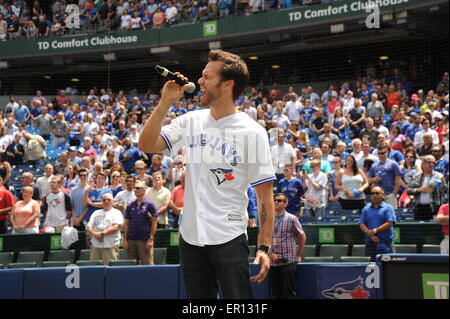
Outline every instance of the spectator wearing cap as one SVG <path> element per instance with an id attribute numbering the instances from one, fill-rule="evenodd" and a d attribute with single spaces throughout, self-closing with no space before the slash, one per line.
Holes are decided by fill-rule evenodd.
<path id="1" fill-rule="evenodd" d="M 105 266 L 109 265 L 109 260 L 117 260 L 119 255 L 119 244 L 121 236 L 120 229 L 123 223 L 123 216 L 121 212 L 113 207 L 114 202 L 112 194 L 103 194 L 101 197 L 101 208 L 97 210 L 90 216 L 87 231 L 91 236 L 91 253 L 90 260 L 103 260 Z"/>
<path id="2" fill-rule="evenodd" d="M 449 162 L 448 158 L 444 157 L 445 151 L 445 146 L 441 144 L 437 145 L 432 146 L 431 154 L 435 157 L 436 161 L 436 163 L 434 166 L 434 170 L 444 175 L 445 178 L 448 182 L 449 174 Z"/>
<path id="3" fill-rule="evenodd" d="M 435 117 L 435 126 L 437 126 L 433 129 L 437 132 L 439 140 L 439 144 L 441 144 L 444 142 L 444 138 L 448 129 L 448 125 L 447 122 L 444 121 L 444 117 L 441 115 Z"/>
<path id="4" fill-rule="evenodd" d="M 139 149 L 132 145 L 131 139 L 128 137 L 126 137 L 123 142 L 123 144 L 124 150 L 120 153 L 119 160 L 123 165 L 124 169 L 128 174 L 132 174 L 134 168 L 135 162 L 141 158 L 141 153 Z"/>
<path id="5" fill-rule="evenodd" d="M 78 165 L 79 167 L 81 164 L 81 158 L 79 157 L 75 146 L 71 146 L 67 151 L 68 155 L 68 162 L 74 163 Z"/>
<path id="6" fill-rule="evenodd" d="M 437 214 L 439 208 L 445 201 L 448 196 L 448 188 L 442 174 L 435 171 L 434 167 L 436 160 L 433 155 L 427 155 L 423 157 L 421 169 L 412 179 L 407 190 L 408 194 L 414 196 L 413 202 L 415 207 L 414 214 L 416 220 L 429 220 L 433 219 L 433 216 Z"/>

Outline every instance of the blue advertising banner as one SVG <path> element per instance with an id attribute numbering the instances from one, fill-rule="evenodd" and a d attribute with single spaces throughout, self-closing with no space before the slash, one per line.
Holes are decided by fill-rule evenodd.
<path id="1" fill-rule="evenodd" d="M 380 287 L 380 274 L 377 265 L 371 263 L 367 265 L 342 265 L 318 266 L 317 270 L 318 298 L 323 299 L 377 299 Z"/>

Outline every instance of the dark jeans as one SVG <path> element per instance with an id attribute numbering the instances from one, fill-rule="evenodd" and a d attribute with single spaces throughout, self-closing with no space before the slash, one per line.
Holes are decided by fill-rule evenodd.
<path id="1" fill-rule="evenodd" d="M 295 278 L 296 280 L 296 262 L 290 264 L 281 266 L 271 267 L 269 273 L 269 281 L 272 293 L 272 299 L 295 299 L 296 297 Z"/>
<path id="2" fill-rule="evenodd" d="M 7 220 L 4 220 L 0 221 L 0 234 L 6 234 L 7 232 Z"/>
<path id="3" fill-rule="evenodd" d="M 228 242 L 220 245 L 211 245 L 202 247 L 191 245 L 186 242 L 180 236 L 180 265 L 183 273 L 187 296 L 190 299 L 217 299 L 219 284 L 225 299 L 252 299 L 253 295 L 249 279 L 250 276 L 248 258 L 249 254 L 248 243 L 245 233 Z"/>
<path id="4" fill-rule="evenodd" d="M 437 212 L 433 212 L 431 205 L 420 205 L 420 204 L 416 206 L 414 212 L 414 219 L 416 220 L 429 221 L 433 219 L 433 215 L 437 215 Z"/>
<path id="5" fill-rule="evenodd" d="M 376 244 L 372 242 L 368 244 L 366 244 L 365 251 L 365 255 L 371 257 L 371 261 L 375 261 L 375 258 L 377 254 L 384 253 L 395 253 L 395 248 L 392 241 L 387 241 L 389 242 L 380 242 L 380 243 L 385 245 L 388 249 L 382 252 L 377 251 L 377 244 Z"/>
<path id="6" fill-rule="evenodd" d="M 360 210 L 365 207 L 365 200 L 363 199 L 349 199 L 351 200 L 339 198 L 338 200 L 342 208 L 342 209 L 349 210 Z"/>

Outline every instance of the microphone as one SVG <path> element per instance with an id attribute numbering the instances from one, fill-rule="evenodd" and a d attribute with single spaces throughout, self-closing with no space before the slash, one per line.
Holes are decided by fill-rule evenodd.
<path id="1" fill-rule="evenodd" d="M 192 82 L 188 82 L 183 80 L 167 69 L 158 65 L 155 66 L 155 71 L 161 75 L 162 76 L 175 81 L 178 85 L 183 86 L 187 84 L 189 84 L 189 85 L 186 90 L 186 92 L 190 93 L 194 92 L 196 88 L 194 83 Z"/>

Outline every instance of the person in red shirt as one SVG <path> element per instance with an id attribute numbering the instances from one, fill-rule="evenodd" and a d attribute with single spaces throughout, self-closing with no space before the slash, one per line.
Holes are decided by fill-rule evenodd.
<path id="1" fill-rule="evenodd" d="M 182 172 L 180 176 L 180 182 L 181 184 L 175 187 L 172 192 L 171 199 L 169 206 L 171 208 L 174 215 L 174 223 L 173 228 L 178 228 L 180 214 L 183 210 L 184 204 L 185 180 L 185 172 Z"/>
<path id="2" fill-rule="evenodd" d="M 60 92 L 58 96 L 56 97 L 57 105 L 60 109 L 64 103 L 70 105 L 72 104 L 70 97 L 66 95 L 66 94 L 65 90 L 60 90 Z"/>
<path id="3" fill-rule="evenodd" d="M 447 203 L 440 206 L 436 220 L 436 223 L 443 226 L 442 229 L 443 235 L 444 233 L 444 238 L 441 242 L 440 247 L 441 254 L 449 255 L 449 225 L 448 227 L 449 220 L 449 204 Z"/>
<path id="4" fill-rule="evenodd" d="M 387 109 L 390 111 L 393 105 L 400 105 L 400 97 L 398 93 L 396 92 L 395 91 L 395 87 L 394 85 L 390 85 L 388 89 L 387 100 Z"/>
<path id="5" fill-rule="evenodd" d="M 0 234 L 5 234 L 7 231 L 7 222 L 9 214 L 9 213 L 12 209 L 12 208 L 15 204 L 15 200 L 13 194 L 6 189 L 3 185 L 3 179 L 4 178 L 0 177 Z"/>

